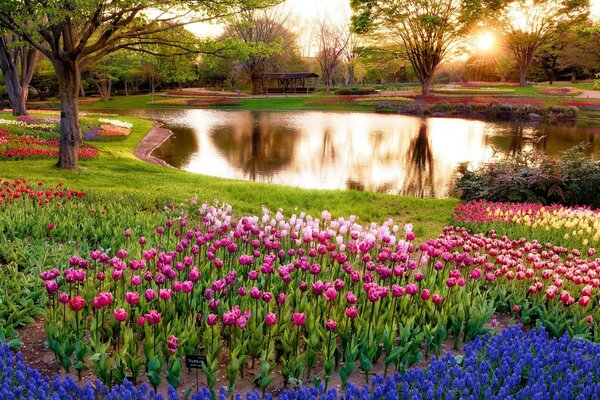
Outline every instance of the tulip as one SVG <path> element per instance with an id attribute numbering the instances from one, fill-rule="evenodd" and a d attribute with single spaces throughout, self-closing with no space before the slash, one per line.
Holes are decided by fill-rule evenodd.
<path id="1" fill-rule="evenodd" d="M 178 338 L 172 335 L 167 339 L 167 345 L 169 352 L 169 353 L 172 357 L 177 351 L 179 345 L 178 340 Z"/>
<path id="2" fill-rule="evenodd" d="M 171 296 L 171 289 L 159 289 L 159 296 L 162 300 L 167 301 Z"/>
<path id="3" fill-rule="evenodd" d="M 46 290 L 49 294 L 53 294 L 57 292 L 58 288 L 56 281 L 51 280 L 47 280 L 45 285 L 46 289 Z"/>
<path id="4" fill-rule="evenodd" d="M 352 306 L 353 307 L 346 308 L 345 313 L 348 318 L 353 319 L 357 317 L 358 312 L 356 307 Z"/>
<path id="5" fill-rule="evenodd" d="M 140 316 L 137 320 L 137 325 L 139 326 L 143 326 L 146 321 L 144 316 Z"/>
<path id="6" fill-rule="evenodd" d="M 125 299 L 128 304 L 131 305 L 137 305 L 139 302 L 139 293 L 137 292 L 127 292 L 125 295 Z"/>
<path id="7" fill-rule="evenodd" d="M 58 296 L 58 298 L 59 302 L 65 304 L 69 302 L 69 297 L 67 293 L 63 292 L 61 292 Z"/>
<path id="8" fill-rule="evenodd" d="M 121 308 L 114 311 L 114 317 L 116 321 L 122 322 L 126 320 L 128 315 L 126 311 L 122 308 Z"/>
<path id="9" fill-rule="evenodd" d="M 156 292 L 152 289 L 147 289 L 144 294 L 144 298 L 149 302 L 154 300 L 156 297 Z"/>
<path id="10" fill-rule="evenodd" d="M 271 326 L 276 324 L 277 322 L 277 318 L 275 313 L 270 312 L 266 314 L 265 321 L 266 325 Z"/>
<path id="11" fill-rule="evenodd" d="M 432 299 L 434 303 L 434 304 L 438 305 L 442 303 L 443 299 L 443 297 L 441 295 L 437 294 L 433 294 Z"/>
<path id="12" fill-rule="evenodd" d="M 71 299 L 69 303 L 70 307 L 73 311 L 77 312 L 82 310 L 85 304 L 85 300 L 80 296 L 76 296 Z"/>
<path id="13" fill-rule="evenodd" d="M 213 326 L 217 324 L 218 320 L 218 319 L 217 315 L 210 313 L 207 318 L 207 323 L 209 326 Z"/>
<path id="14" fill-rule="evenodd" d="M 424 300 L 429 300 L 430 296 L 431 298 L 430 291 L 427 289 L 423 289 L 421 293 L 421 298 Z"/>
<path id="15" fill-rule="evenodd" d="M 586 296 L 584 296 L 580 298 L 578 302 L 582 307 L 586 307 L 590 302 L 591 301 L 590 297 Z"/>
<path id="16" fill-rule="evenodd" d="M 292 323 L 297 326 L 301 326 L 305 325 L 306 321 L 306 317 L 304 313 L 293 313 L 292 316 Z"/>
<path id="17" fill-rule="evenodd" d="M 336 322 L 332 320 L 328 320 L 326 323 L 326 329 L 329 331 L 333 331 L 337 328 L 337 324 Z"/>

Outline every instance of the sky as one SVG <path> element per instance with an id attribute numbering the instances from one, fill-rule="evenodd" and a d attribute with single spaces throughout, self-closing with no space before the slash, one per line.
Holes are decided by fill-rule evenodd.
<path id="1" fill-rule="evenodd" d="M 307 44 L 302 52 L 309 53 L 312 51 L 312 37 L 316 34 L 314 21 L 325 19 L 334 24 L 341 25 L 346 24 L 352 13 L 349 4 L 349 0 L 285 0 L 282 6 L 287 14 L 289 12 L 288 21 L 289 26 L 295 27 L 296 32 L 300 35 L 299 42 Z M 223 28 L 219 26 L 203 24 L 197 24 L 189 29 L 201 36 L 209 35 L 215 36 L 221 33 Z M 600 0 L 590 0 L 592 18 L 596 20 L 600 20 Z"/>

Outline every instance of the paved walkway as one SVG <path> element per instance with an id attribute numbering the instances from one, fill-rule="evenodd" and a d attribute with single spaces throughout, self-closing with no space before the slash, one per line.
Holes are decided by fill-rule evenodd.
<path id="1" fill-rule="evenodd" d="M 581 94 L 575 97 L 581 98 L 600 99 L 600 90 L 582 90 L 582 94 Z"/>
<path id="2" fill-rule="evenodd" d="M 157 122 L 155 122 L 153 127 L 143 139 L 138 144 L 133 154 L 140 160 L 150 163 L 169 167 L 171 166 L 164 161 L 156 158 L 152 156 L 152 152 L 172 135 L 172 131 L 161 127 L 163 126 Z"/>

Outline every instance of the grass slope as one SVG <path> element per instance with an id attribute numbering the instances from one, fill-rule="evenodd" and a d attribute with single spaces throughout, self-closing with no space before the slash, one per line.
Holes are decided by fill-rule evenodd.
<path id="1" fill-rule="evenodd" d="M 362 221 L 382 221 L 392 217 L 399 223 L 414 223 L 417 236 L 421 239 L 438 236 L 441 227 L 447 224 L 457 200 L 453 199 L 422 199 L 353 191 L 308 190 L 284 186 L 216 178 L 149 164 L 138 160 L 133 154 L 135 147 L 151 128 L 153 122 L 131 117 L 119 117 L 119 119 L 133 123 L 134 127 L 129 137 L 123 141 L 99 142 L 94 143 L 101 151 L 98 159 L 80 162 L 81 169 L 75 172 L 62 170 L 54 167 L 55 160 L 0 161 L 0 177 L 7 178 L 26 177 L 32 181 L 41 180 L 50 184 L 62 181 L 70 188 L 87 191 L 90 195 L 100 200 L 125 197 L 137 203 L 139 207 L 149 209 L 158 208 L 170 201 L 180 201 L 196 195 L 200 201 L 217 199 L 231 203 L 239 213 L 259 213 L 262 204 L 273 210 L 282 208 L 286 214 L 304 211 L 318 216 L 323 209 L 327 209 L 335 216 L 357 215 Z"/>

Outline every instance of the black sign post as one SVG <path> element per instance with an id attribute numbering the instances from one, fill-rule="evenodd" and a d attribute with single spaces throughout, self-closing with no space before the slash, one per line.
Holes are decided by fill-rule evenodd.
<path id="1" fill-rule="evenodd" d="M 191 369 L 202 369 L 202 367 L 206 362 L 206 356 L 198 356 L 186 355 L 185 358 L 186 364 L 186 368 Z"/>

